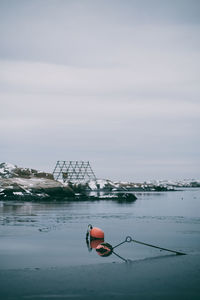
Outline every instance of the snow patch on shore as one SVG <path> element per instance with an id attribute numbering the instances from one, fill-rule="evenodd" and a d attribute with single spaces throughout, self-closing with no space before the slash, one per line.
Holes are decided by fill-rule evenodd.
<path id="1" fill-rule="evenodd" d="M 104 189 L 109 188 L 113 188 L 111 189 L 118 187 L 115 183 L 110 180 L 106 179 L 98 179 L 96 180 L 92 180 L 87 183 L 89 188 L 92 190 Z"/>

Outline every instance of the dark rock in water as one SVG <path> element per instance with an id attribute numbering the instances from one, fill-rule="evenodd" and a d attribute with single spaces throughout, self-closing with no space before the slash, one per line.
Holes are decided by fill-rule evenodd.
<path id="1" fill-rule="evenodd" d="M 91 195 L 84 193 L 86 194 L 82 193 L 84 194 L 75 194 L 75 197 L 76 201 L 95 201 L 104 200 L 115 201 L 119 203 L 130 203 L 136 201 L 137 197 L 134 194 L 130 193 L 121 193 L 115 194 L 117 193 L 111 193 L 98 196 L 99 195 Z"/>
<path id="2" fill-rule="evenodd" d="M 46 194 L 47 199 L 48 198 L 52 198 L 51 197 L 55 199 L 64 199 L 66 197 L 74 197 L 75 195 L 74 191 L 69 187 L 67 186 L 60 186 L 56 187 L 40 188 L 33 188 L 31 189 L 31 193 L 37 195 L 43 194 L 43 196 L 44 198 Z"/>
<path id="3" fill-rule="evenodd" d="M 134 194 L 130 193 L 118 193 L 117 196 L 119 202 L 134 202 L 137 198 Z"/>

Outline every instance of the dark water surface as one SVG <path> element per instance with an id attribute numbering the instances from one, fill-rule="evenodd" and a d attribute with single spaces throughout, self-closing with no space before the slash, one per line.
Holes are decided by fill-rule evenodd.
<path id="1" fill-rule="evenodd" d="M 0 201 L 0 269 L 49 268 L 98 263 L 115 262 L 119 262 L 121 259 L 113 254 L 105 258 L 98 256 L 95 250 L 89 251 L 86 244 L 85 237 L 88 223 L 101 228 L 105 231 L 105 241 L 110 243 L 113 246 L 121 242 L 129 235 L 137 240 L 188 253 L 200 253 L 200 189 L 186 189 L 183 191 L 155 193 L 135 193 L 138 199 L 132 203 L 118 203 L 106 200 L 91 202 L 87 201 L 83 202 L 19 202 L 15 201 L 4 202 Z M 154 256 L 169 255 L 169 253 L 133 243 L 126 243 L 116 249 L 116 253 L 122 257 L 134 260 L 142 259 Z"/>

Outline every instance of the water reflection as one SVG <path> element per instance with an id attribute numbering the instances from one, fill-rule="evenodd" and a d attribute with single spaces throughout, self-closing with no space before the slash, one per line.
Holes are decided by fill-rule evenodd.
<path id="1" fill-rule="evenodd" d="M 104 239 L 96 239 L 92 240 L 90 239 L 86 239 L 86 244 L 89 252 L 93 251 L 92 250 L 92 249 L 96 249 L 98 245 L 104 242 Z"/>
<path id="2" fill-rule="evenodd" d="M 121 202 L 109 200 L 91 201 L 83 201 L 45 202 L 30 202 L 8 201 L 10 202 L 2 201 L 0 203 L 0 225 L 21 225 L 39 226 L 39 228 L 46 228 L 47 223 L 51 223 L 51 225 L 65 224 L 66 222 L 77 221 L 83 220 L 87 218 L 107 218 L 111 217 L 120 218 L 124 215 L 124 211 L 119 208 L 124 205 L 125 207 L 133 205 L 135 203 L 125 202 L 121 203 Z M 43 232 L 48 230 L 42 230 Z"/>

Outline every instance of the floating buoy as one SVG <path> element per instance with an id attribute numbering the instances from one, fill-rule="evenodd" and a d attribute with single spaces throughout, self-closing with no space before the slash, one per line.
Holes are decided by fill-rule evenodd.
<path id="1" fill-rule="evenodd" d="M 113 249 L 112 245 L 111 245 L 108 243 L 103 243 L 99 244 L 96 248 L 96 250 L 98 254 L 99 255 L 103 257 L 105 257 L 111 255 L 113 251 Z"/>
<path id="2" fill-rule="evenodd" d="M 90 237 L 93 239 L 103 239 L 104 237 L 104 233 L 100 228 L 96 227 L 95 227 L 91 229 L 90 232 Z"/>
<path id="3" fill-rule="evenodd" d="M 92 227 L 92 226 L 90 223 L 88 226 L 88 230 L 86 236 L 86 238 L 87 240 L 90 235 L 90 239 L 104 239 L 104 233 L 100 228 L 96 227 Z"/>

